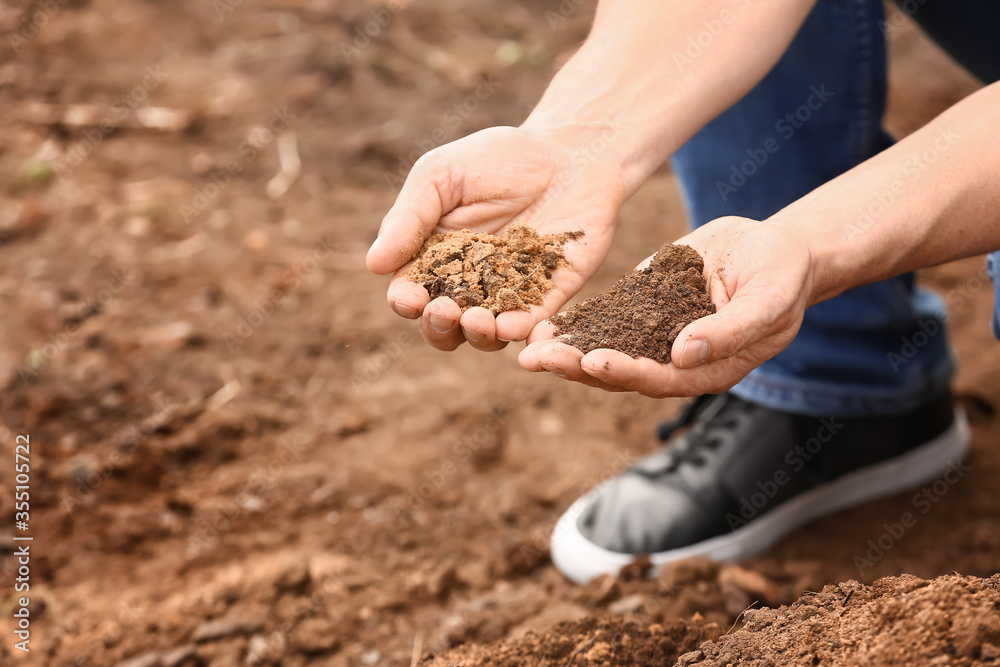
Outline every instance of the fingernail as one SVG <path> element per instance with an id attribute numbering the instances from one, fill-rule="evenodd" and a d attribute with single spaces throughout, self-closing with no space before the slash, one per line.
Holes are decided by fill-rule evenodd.
<path id="1" fill-rule="evenodd" d="M 696 366 L 706 361 L 710 352 L 710 348 L 708 342 L 702 339 L 689 339 L 685 344 L 681 355 L 679 367 L 684 368 L 688 368 Z"/>
<path id="2" fill-rule="evenodd" d="M 461 328 L 466 339 L 472 342 L 480 342 L 486 338 L 486 334 L 469 330 L 464 327 Z"/>
<path id="3" fill-rule="evenodd" d="M 393 301 L 393 310 L 399 315 L 405 318 L 412 319 L 416 318 L 418 316 L 418 312 L 415 308 L 402 304 L 397 301 Z"/>
<path id="4" fill-rule="evenodd" d="M 597 379 L 602 380 L 606 380 L 608 376 L 607 369 L 600 367 L 594 367 L 588 364 L 584 369 L 589 375 Z"/>
<path id="5" fill-rule="evenodd" d="M 442 334 L 447 333 L 454 327 L 455 323 L 454 321 L 432 313 L 429 317 L 429 322 L 432 328 L 437 332 Z"/>
<path id="6" fill-rule="evenodd" d="M 376 250 L 379 245 L 381 240 L 378 236 L 372 243 L 368 250 L 366 254 L 366 259 L 372 255 Z"/>

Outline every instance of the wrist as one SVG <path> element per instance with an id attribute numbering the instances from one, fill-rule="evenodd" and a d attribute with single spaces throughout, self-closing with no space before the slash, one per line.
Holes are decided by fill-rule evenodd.
<path id="1" fill-rule="evenodd" d="M 651 165 L 635 148 L 635 142 L 630 138 L 635 130 L 617 119 L 603 120 L 572 120 L 557 122 L 540 114 L 532 114 L 519 128 L 540 136 L 570 151 L 572 167 L 580 168 L 593 163 L 601 163 L 615 174 L 623 192 L 623 199 L 628 199 L 659 165 L 659 161 Z"/>
<path id="2" fill-rule="evenodd" d="M 803 285 L 806 307 L 812 306 L 835 296 L 847 288 L 837 283 L 838 270 L 833 265 L 837 256 L 832 239 L 826 238 L 815 228 L 807 229 L 792 216 L 786 216 L 782 210 L 764 222 L 779 229 L 783 235 L 793 241 L 807 259 L 808 272 Z"/>
<path id="3" fill-rule="evenodd" d="M 621 73 L 632 69 L 631 61 L 622 62 L 622 49 L 604 39 L 596 39 L 592 35 L 556 76 L 537 105 L 521 126 L 525 129 L 542 132 L 571 147 L 585 157 L 600 159 L 612 165 L 622 176 L 625 198 L 630 197 L 682 142 L 680 137 L 670 138 L 672 124 L 664 123 L 664 118 L 670 117 L 675 95 L 664 92 L 663 87 L 657 84 L 655 93 L 650 92 L 647 77 Z"/>

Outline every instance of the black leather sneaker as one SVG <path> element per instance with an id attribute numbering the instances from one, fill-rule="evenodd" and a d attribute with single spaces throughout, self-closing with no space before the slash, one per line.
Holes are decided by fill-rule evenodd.
<path id="1" fill-rule="evenodd" d="M 836 511 L 909 488 L 933 479 L 960 463 L 969 443 L 968 424 L 949 393 L 907 414 L 857 419 L 819 418 L 794 415 L 751 404 L 731 394 L 704 396 L 694 400 L 676 421 L 661 426 L 659 437 L 669 443 L 617 477 L 599 486 L 575 502 L 558 521 L 551 539 L 551 557 L 557 568 L 570 579 L 583 584 L 599 574 L 615 573 L 642 553 L 649 556 L 655 572 L 666 562 L 701 555 L 720 561 L 741 559 L 763 551 L 803 524 Z M 686 432 L 673 438 L 677 429 L 690 425 Z"/>

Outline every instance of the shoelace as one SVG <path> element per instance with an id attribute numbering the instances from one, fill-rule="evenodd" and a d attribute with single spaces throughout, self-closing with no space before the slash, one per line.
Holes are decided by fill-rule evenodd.
<path id="1" fill-rule="evenodd" d="M 660 441 L 665 442 L 669 440 L 676 431 L 692 423 L 698 415 L 701 410 L 715 399 L 724 400 L 722 396 L 707 394 L 697 397 L 685 406 L 681 412 L 675 419 L 661 423 L 657 430 L 657 436 Z"/>
<path id="2" fill-rule="evenodd" d="M 737 421 L 722 414 L 724 409 L 730 402 L 731 397 L 727 394 L 720 395 L 703 395 L 688 404 L 677 418 L 660 425 L 656 434 L 663 441 L 667 441 L 681 428 L 694 424 L 686 439 L 683 447 L 675 445 L 670 448 L 665 467 L 651 474 L 659 475 L 673 472 L 685 462 L 703 466 L 707 461 L 705 449 L 714 449 L 723 441 L 718 432 L 722 430 L 731 430 Z"/>

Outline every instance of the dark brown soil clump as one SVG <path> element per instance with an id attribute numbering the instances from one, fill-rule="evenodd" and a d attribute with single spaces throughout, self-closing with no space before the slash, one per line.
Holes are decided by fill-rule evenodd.
<path id="1" fill-rule="evenodd" d="M 667 364 L 670 360 L 670 349 L 681 330 L 690 322 L 715 312 L 715 307 L 710 300 L 703 274 L 703 260 L 693 248 L 685 245 L 666 244 L 656 253 L 650 266 L 627 274 L 607 291 L 551 318 L 556 327 L 555 336 L 564 336 L 564 341 L 586 353 L 598 349 L 615 349 L 635 358 L 647 357 Z"/>
<path id="2" fill-rule="evenodd" d="M 551 279 L 553 270 L 570 266 L 563 255 L 562 246 L 568 241 L 583 237 L 582 231 L 543 236 L 529 226 L 517 224 L 509 227 L 503 236 L 464 230 L 447 234 L 432 234 L 420 250 L 408 275 L 409 280 L 422 284 L 433 299 L 439 296 L 451 297 L 463 310 L 476 306 L 486 307 L 495 315 L 508 310 L 529 310 L 529 306 L 541 304 L 545 293 L 555 286 Z"/>
<path id="3" fill-rule="evenodd" d="M 492 645 L 461 647 L 446 654 L 422 663 L 426 667 L 443 667 L 457 665 L 468 667 L 503 666 L 507 667 L 524 666 L 551 667 L 569 665 L 580 667 L 615 665 L 645 666 L 650 665 L 662 666 L 673 664 L 679 656 L 689 652 L 708 640 L 719 636 L 722 630 L 714 623 L 676 621 L 644 627 L 637 624 L 616 619 L 587 618 L 580 621 L 561 623 L 541 635 L 530 631 L 522 638 Z"/>

